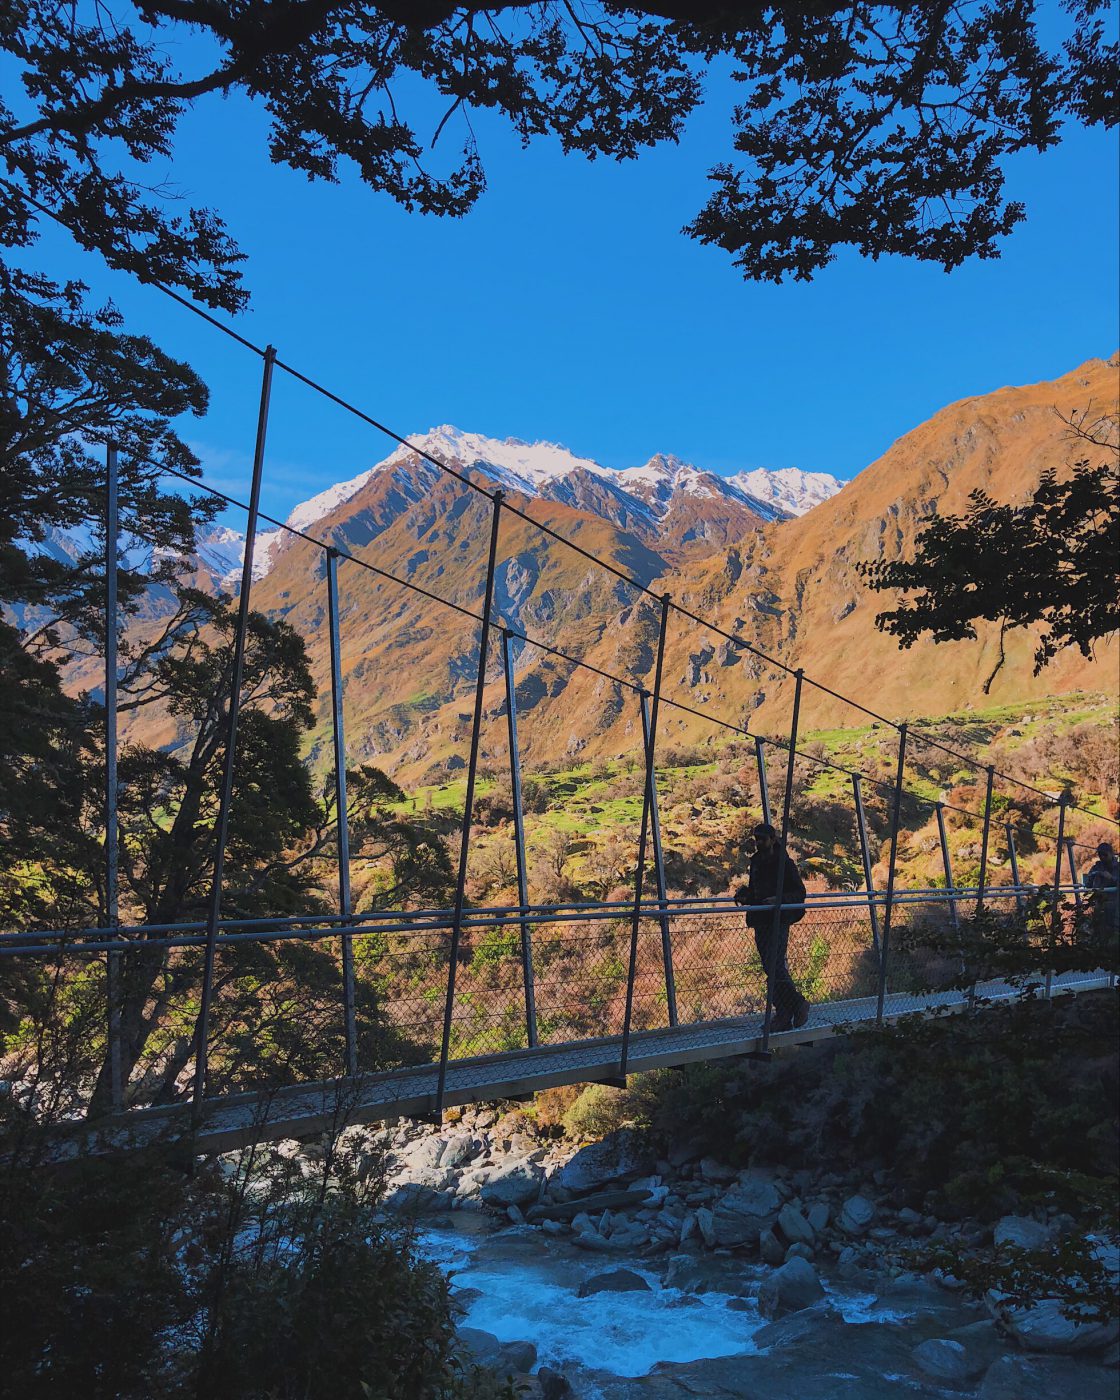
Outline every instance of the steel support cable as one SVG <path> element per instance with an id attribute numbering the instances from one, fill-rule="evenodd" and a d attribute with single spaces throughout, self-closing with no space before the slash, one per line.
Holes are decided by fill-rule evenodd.
<path id="1" fill-rule="evenodd" d="M 402 588 L 453 610 L 477 623 L 482 623 L 482 615 L 431 592 L 411 581 L 402 579 L 360 557 L 276 519 L 260 511 L 258 518 L 325 551 L 334 549 L 340 559 L 348 561 Z M 491 620 L 491 629 L 508 631 L 511 637 L 634 691 L 641 692 L 641 685 L 608 672 L 529 635 L 507 627 L 498 620 Z M 168 469 L 162 469 L 168 474 L 191 484 L 197 489 L 208 493 L 239 509 L 248 510 L 245 503 L 187 474 Z"/>
<path id="2" fill-rule="evenodd" d="M 436 931 L 451 924 L 452 907 L 411 910 L 371 910 L 349 917 L 322 913 L 280 918 L 222 918 L 219 926 L 223 932 L 239 932 L 248 937 L 279 930 L 296 930 L 308 926 L 335 933 L 345 926 L 372 932 L 383 930 L 386 923 L 405 921 L 415 932 Z M 560 917 L 578 919 L 590 912 L 604 911 L 604 917 L 626 917 L 632 912 L 634 900 L 573 901 L 549 904 L 469 906 L 463 920 L 480 925 L 516 919 L 525 912 L 535 918 Z M 172 935 L 187 935 L 204 932 L 207 922 L 199 920 L 175 924 L 98 926 L 73 929 L 20 930 L 0 932 L 0 945 L 30 938 L 50 938 L 58 942 L 73 938 L 148 933 Z M 744 910 L 731 896 L 671 896 L 652 905 L 652 916 L 658 914 L 662 901 L 683 915 L 720 909 L 735 916 Z M 860 907 L 867 902 L 867 891 L 853 892 L 810 892 L 805 899 L 806 909 Z M 942 889 L 920 889 L 895 895 L 896 901 L 937 901 L 948 897 Z M 157 940 L 133 938 L 125 946 L 139 949 L 157 945 Z M 954 893 L 967 895 L 973 892 L 970 887 L 954 886 Z M 884 901 L 883 892 L 871 892 L 875 900 Z"/>
<path id="3" fill-rule="evenodd" d="M 476 622 L 482 622 L 481 615 L 391 573 L 260 511 L 258 518 L 325 551 L 335 550 L 339 558 L 347 560 L 391 583 L 447 607 Z M 606 671 L 527 634 L 506 627 L 495 619 L 490 627 L 509 632 L 510 637 L 636 693 L 645 691 L 642 685 Z M 788 741 L 782 738 L 757 735 L 737 724 L 663 695 L 662 700 L 666 705 L 744 737 L 759 739 L 777 749 L 788 751 Z M 824 769 L 860 779 L 881 790 L 893 791 L 893 785 L 882 779 L 800 750 L 795 750 L 795 755 Z M 248 509 L 244 503 L 222 491 L 184 473 L 166 469 L 167 473 L 240 509 Z M 942 808 L 980 821 L 983 815 L 942 801 Z M 907 787 L 906 792 L 920 804 L 936 806 L 937 802 Z M 140 538 L 148 538 L 136 528 L 132 533 Z M 1017 829 L 1030 830 L 1027 826 L 1020 824 Z"/>
<path id="4" fill-rule="evenodd" d="M 412 443 L 377 419 L 277 357 L 275 366 L 437 468 L 492 502 L 494 493 Z M 655 601 L 661 596 L 629 574 L 595 555 L 507 501 L 503 504 L 506 510 Z M 147 283 L 260 357 L 264 358 L 266 351 L 166 284 L 151 278 Z M 684 617 L 712 631 L 790 676 L 796 675 L 796 669 L 763 652 L 752 644 L 673 602 L 672 607 Z M 897 731 L 901 725 L 805 675 L 804 680 L 816 689 Z M 0 184 L 74 235 L 68 224 L 61 216 L 9 181 L 0 176 Z M 953 750 L 919 730 L 914 732 L 919 738 L 978 770 L 983 770 L 985 765 Z M 1058 804 L 1047 793 L 997 770 L 995 775 Z M 1120 827 L 1120 819 L 1105 818 L 1073 803 L 1066 803 L 1069 808 Z M 261 514 L 270 523 L 281 524 Z M 458 609 L 466 615 L 474 616 L 464 609 Z"/>
<path id="5" fill-rule="evenodd" d="M 978 771 L 986 771 L 986 766 L 979 761 L 948 746 L 921 729 L 912 732 L 920 741 L 964 763 L 971 768 Z M 1015 785 L 1022 789 L 1045 799 L 1050 806 L 1058 806 L 1060 800 L 1044 790 L 995 768 L 994 775 L 1001 780 Z M 1073 803 L 1066 803 L 1068 809 L 1108 822 L 1113 825 L 1120 826 L 1120 821 L 1099 814 Z"/>
<path id="6" fill-rule="evenodd" d="M 80 930 L 47 945 L 0 945 L 0 956 L 53 956 L 66 953 L 137 952 L 146 949 L 205 947 L 206 936 L 203 932 L 145 940 L 110 938 L 79 942 Z M 538 924 L 572 924 L 625 919 L 633 910 L 633 902 L 624 907 L 592 905 L 567 913 L 537 912 L 512 909 L 500 919 L 491 917 L 480 908 L 462 922 L 463 929 L 514 928 L 523 920 Z M 337 923 L 327 920 L 308 928 L 279 928 L 241 932 L 220 933 L 216 946 L 285 941 L 312 941 L 338 938 Z M 451 916 L 436 922 L 367 925 L 362 922 L 349 926 L 355 937 L 388 932 L 420 935 L 443 932 L 452 926 Z M 956 887 L 953 891 L 937 890 L 904 891 L 893 895 L 893 906 L 933 904 L 977 895 L 977 887 Z M 808 899 L 801 905 L 786 905 L 793 908 L 805 907 L 809 912 L 849 910 L 854 918 L 866 910 L 869 895 L 863 892 L 856 896 Z M 699 901 L 694 907 L 673 910 L 675 915 L 689 917 L 740 918 L 745 907 Z M 659 901 L 642 902 L 640 918 L 654 921 L 660 917 Z M 985 891 L 987 898 L 1014 899 L 1014 887 L 994 886 Z M 882 892 L 872 892 L 876 904 L 885 905 L 887 896 Z M 1074 893 L 1079 887 L 1069 884 L 1060 886 L 1059 893 Z M 771 912 L 772 906 L 750 906 L 756 912 Z"/>
<path id="7" fill-rule="evenodd" d="M 476 622 L 482 622 L 481 615 L 395 575 L 371 563 L 259 511 L 258 518 L 324 551 L 335 550 L 339 558 L 347 560 L 389 582 L 448 608 Z M 509 632 L 510 637 L 636 693 L 643 693 L 642 685 L 606 671 L 526 634 L 504 627 L 500 621 L 493 620 L 490 627 Z M 775 748 L 788 751 L 788 740 L 755 734 L 739 725 L 666 696 L 661 696 L 664 704 L 742 736 L 761 740 Z M 881 790 L 892 791 L 894 786 L 883 779 L 795 749 L 795 755 L 824 769 L 860 779 Z M 169 468 L 161 468 L 162 472 L 181 480 L 239 509 L 248 510 L 247 504 L 196 478 Z M 936 806 L 982 822 L 982 814 L 945 802 L 937 802 L 907 787 L 906 793 L 921 805 Z M 1031 826 L 1021 822 L 1016 824 L 1016 830 L 1031 832 Z M 130 532 L 141 539 L 148 539 L 140 529 Z M 1075 841 L 1079 849 L 1092 850 L 1096 849 Z M 1069 810 L 1087 811 L 1067 803 Z M 1054 839 L 1052 833 L 1032 833 Z M 686 612 L 690 620 L 703 621 Z M 828 689 L 810 681 L 817 689 Z"/>

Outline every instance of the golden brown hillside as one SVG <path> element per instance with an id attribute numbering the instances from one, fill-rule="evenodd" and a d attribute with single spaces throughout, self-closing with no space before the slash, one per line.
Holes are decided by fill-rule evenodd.
<path id="1" fill-rule="evenodd" d="M 985 700 L 982 689 L 998 658 L 997 627 L 981 627 L 978 641 L 940 644 L 925 640 L 906 652 L 874 627 L 874 615 L 890 605 L 889 595 L 869 594 L 854 569 L 858 560 L 906 555 L 927 518 L 964 511 L 974 488 L 1010 502 L 1026 498 L 1047 466 L 1064 466 L 1087 454 L 1086 444 L 1075 440 L 1059 416 L 1089 410 L 1095 416 L 1117 411 L 1118 361 L 1091 360 L 1058 380 L 1004 390 L 954 403 L 905 436 L 835 496 L 801 517 L 747 538 L 729 568 L 710 561 L 683 571 L 671 587 L 684 604 L 730 628 L 846 695 L 892 718 L 942 713 L 987 704 L 1083 690 L 1116 692 L 1118 676 L 1117 640 L 1101 647 L 1094 662 L 1068 651 L 1036 678 L 1032 676 L 1034 636 L 1024 631 L 1007 634 L 1007 659 Z M 700 669 L 700 682 L 716 699 L 741 700 L 744 688 L 738 666 L 721 666 L 718 653 Z M 766 726 L 783 726 L 789 685 L 765 678 L 758 683 Z M 844 723 L 851 710 L 812 690 L 806 694 L 808 726 Z M 695 669 L 698 649 L 683 637 L 674 654 L 676 675 Z"/>

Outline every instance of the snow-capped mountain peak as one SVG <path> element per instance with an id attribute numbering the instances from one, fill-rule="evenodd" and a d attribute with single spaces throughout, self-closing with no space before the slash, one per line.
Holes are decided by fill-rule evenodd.
<path id="1" fill-rule="evenodd" d="M 520 493 L 576 503 L 581 499 L 578 484 L 588 474 L 603 483 L 616 501 L 654 526 L 668 515 L 679 497 L 735 500 L 765 520 L 778 520 L 801 514 L 839 490 L 842 483 L 829 475 L 792 469 L 746 471 L 726 479 L 669 453 L 657 453 L 642 465 L 615 470 L 553 442 L 491 437 L 442 424 L 411 436 L 375 465 L 310 497 L 293 508 L 286 522 L 292 528 L 315 535 L 317 523 L 358 494 L 377 474 L 407 467 L 416 452 L 459 469 L 478 468 L 489 480 Z M 236 531 L 222 531 L 209 535 L 204 544 L 211 557 L 202 559 L 225 586 L 237 582 L 244 545 Z M 254 556 L 254 578 L 268 574 L 286 538 L 281 530 L 260 533 Z"/>
<path id="2" fill-rule="evenodd" d="M 731 484 L 747 494 L 776 506 L 790 515 L 800 516 L 837 493 L 846 483 L 826 473 L 807 472 L 797 468 L 786 468 L 771 470 L 762 468 L 739 473 L 727 479 Z"/>
<path id="3" fill-rule="evenodd" d="M 461 430 L 446 424 L 409 438 L 409 443 L 441 461 L 455 460 L 465 466 L 481 463 L 491 469 L 488 474 L 501 480 L 502 484 L 533 494 L 543 485 L 581 469 L 602 475 L 609 470 L 591 459 L 581 458 L 562 445 L 545 441 L 529 443 L 517 438 L 497 439 Z M 407 455 L 409 448 L 402 446 L 379 466 L 395 465 Z"/>

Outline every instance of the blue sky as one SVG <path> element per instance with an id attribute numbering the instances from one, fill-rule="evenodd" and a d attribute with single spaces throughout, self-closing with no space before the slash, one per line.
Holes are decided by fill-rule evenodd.
<path id="1" fill-rule="evenodd" d="M 339 185 L 314 184 L 267 161 L 264 116 L 237 99 L 204 103 L 184 123 L 174 165 L 151 175 L 171 181 L 190 201 L 218 208 L 249 258 L 244 269 L 254 302 L 237 327 L 405 434 L 445 422 L 490 435 L 555 440 L 615 467 L 634 465 L 664 450 L 719 472 L 792 465 L 849 477 L 876 458 L 895 438 L 956 398 L 1057 375 L 1118 346 L 1116 138 L 1077 131 L 1047 157 L 1020 156 L 1011 167 L 1011 194 L 1026 201 L 1029 215 L 997 261 L 972 263 L 950 275 L 899 258 L 872 263 L 845 254 L 811 284 L 745 284 L 725 253 L 700 247 L 679 232 L 704 200 L 707 168 L 730 153 L 729 85 L 718 85 L 680 144 L 624 165 L 564 156 L 546 141 L 523 151 L 498 122 L 475 123 L 491 186 L 474 212 L 459 222 L 410 216 L 345 173 Z M 58 277 L 80 275 L 171 351 L 186 357 L 212 386 L 212 413 L 185 431 L 205 455 L 210 480 L 236 493 L 246 490 L 259 371 L 257 361 L 154 292 L 106 270 L 55 232 L 46 234 L 37 259 Z M 274 401 L 264 496 L 274 514 L 385 456 L 393 444 L 281 376 Z"/>

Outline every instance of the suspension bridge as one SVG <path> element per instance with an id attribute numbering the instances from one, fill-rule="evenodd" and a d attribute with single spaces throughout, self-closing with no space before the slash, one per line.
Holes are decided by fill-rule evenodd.
<path id="1" fill-rule="evenodd" d="M 190 1134 L 201 1151 L 398 1115 L 439 1116 L 448 1106 L 589 1080 L 622 1083 L 634 1072 L 729 1056 L 769 1057 L 773 1050 L 916 1012 L 956 1011 L 1017 994 L 1011 982 L 991 976 L 960 985 L 961 967 L 942 955 L 919 956 L 903 934 L 924 925 L 957 932 L 970 913 L 987 910 L 1013 925 L 1029 908 L 1052 928 L 1084 900 L 1070 813 L 1101 819 L 1065 793 L 1047 793 L 951 746 L 924 727 L 884 717 L 682 605 L 558 533 L 500 490 L 415 447 L 418 456 L 488 503 L 490 524 L 480 611 L 469 609 L 262 512 L 260 505 L 273 377 L 279 370 L 406 448 L 413 445 L 376 419 L 169 292 L 261 359 L 262 377 L 248 502 L 212 492 L 247 515 L 206 917 L 160 926 L 122 920 L 118 795 L 119 571 L 119 466 L 115 447 L 107 448 L 104 513 L 105 613 L 104 915 L 96 927 L 10 930 L 0 934 L 0 954 L 103 978 L 106 1095 L 79 1090 L 67 1111 L 105 1141 L 123 1143 Z M 352 892 L 338 578 L 340 567 L 362 569 L 466 616 L 477 628 L 471 725 L 453 902 L 445 909 L 356 910 Z M 288 531 L 321 551 L 330 659 L 330 763 L 335 812 L 337 914 L 241 918 L 226 913 L 225 873 L 259 525 Z M 793 1030 L 774 1030 L 770 991 L 775 969 L 759 963 L 741 910 L 730 898 L 671 895 L 659 819 L 658 718 L 671 707 L 697 717 L 753 746 L 759 815 L 791 840 L 796 762 L 834 771 L 849 786 L 864 884 L 858 891 L 809 895 L 797 906 L 782 897 L 758 914 L 778 920 L 793 911 L 789 964 L 812 1004 L 807 1023 Z M 530 899 L 515 673 L 518 643 L 608 679 L 637 702 L 641 813 L 629 899 L 545 904 Z M 625 583 L 656 609 L 658 628 L 651 675 L 616 675 L 500 621 L 494 601 L 501 522 L 510 515 Z M 714 634 L 792 682 L 788 734 L 762 734 L 667 691 L 664 682 L 665 637 L 671 616 Z M 468 903 L 467 888 L 486 684 L 494 648 L 503 684 L 517 892 L 516 905 L 478 907 Z M 801 748 L 803 696 L 812 689 L 841 702 L 897 739 L 894 778 L 889 781 Z M 337 1000 L 317 992 L 309 1001 L 257 984 L 254 1003 L 237 1005 L 238 988 L 264 949 L 328 948 L 338 957 Z M 997 787 L 1023 789 L 1054 812 L 1051 877 L 1043 893 L 1019 876 L 1016 822 L 997 820 Z M 907 755 L 923 745 L 978 773 L 985 793 L 981 811 L 962 808 L 907 785 Z M 897 879 L 904 803 L 933 813 L 937 828 L 938 883 L 904 890 Z M 975 823 L 980 849 L 978 878 L 964 887 L 955 881 L 945 814 Z M 887 804 L 886 879 L 876 888 L 863 785 L 881 789 Z M 369 970 L 371 951 L 413 978 L 408 991 L 385 1003 Z M 1045 977 L 1048 996 L 1109 985 L 1107 974 L 1091 971 Z M 153 1064 L 182 1063 L 173 1081 L 152 1098 Z M 785 762 L 781 794 L 771 798 L 767 765 Z M 141 1020 L 149 1062 L 127 1051 Z M 136 1006 L 135 970 L 157 966 Z M 996 879 L 993 846 L 998 834 L 1008 858 Z M 323 1064 L 327 1046 L 338 1048 L 338 1064 Z"/>

